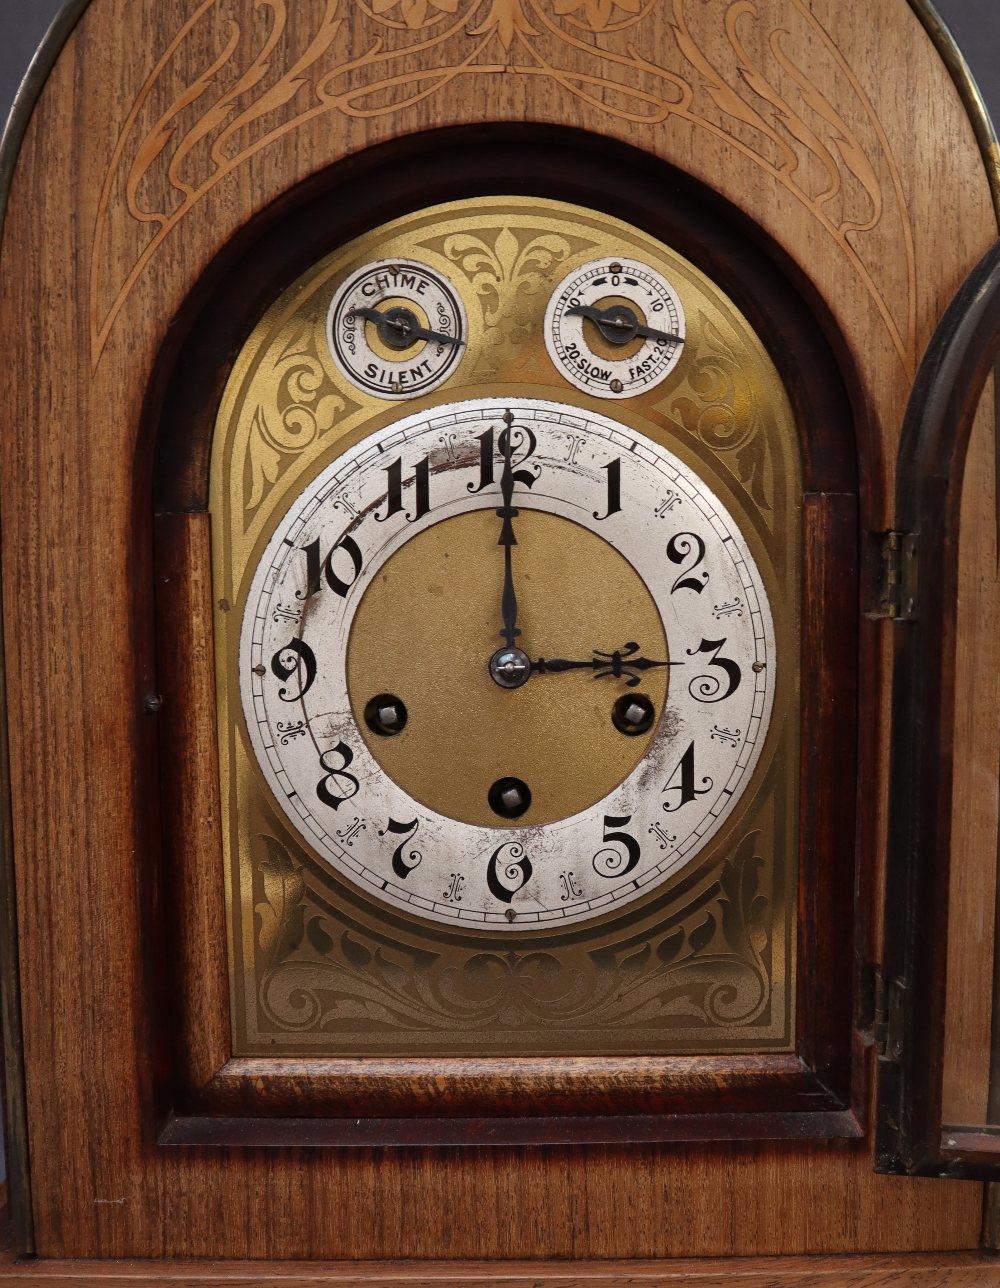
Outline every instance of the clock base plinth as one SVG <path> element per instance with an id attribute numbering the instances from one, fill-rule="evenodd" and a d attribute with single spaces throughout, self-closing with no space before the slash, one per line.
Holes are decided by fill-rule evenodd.
<path id="1" fill-rule="evenodd" d="M 7 1259 L 0 1261 L 0 1286 L 75 1284 L 92 1288 L 105 1283 L 120 1288 L 205 1288 L 285 1284 L 299 1288 L 358 1288 L 362 1285 L 380 1285 L 385 1288 L 427 1288 L 450 1285 L 463 1288 L 478 1284 L 501 1288 L 622 1288 L 626 1285 L 682 1285 L 697 1288 L 724 1288 L 737 1280 L 741 1288 L 792 1288 L 807 1283 L 817 1288 L 884 1288 L 904 1282 L 911 1288 L 985 1288 L 1000 1284 L 1000 1263 L 991 1252 L 961 1252 L 692 1259 L 677 1260 L 472 1262 L 468 1261 L 325 1262 L 307 1261 L 179 1261 Z"/>

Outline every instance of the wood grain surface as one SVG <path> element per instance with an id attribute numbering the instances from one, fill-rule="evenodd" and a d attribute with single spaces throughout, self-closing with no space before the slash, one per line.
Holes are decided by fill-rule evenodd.
<path id="1" fill-rule="evenodd" d="M 387 1288 L 436 1288 L 440 1285 L 488 1285 L 492 1288 L 632 1288 L 680 1285 L 702 1288 L 882 1288 L 985 1288 L 1000 1283 L 1000 1264 L 989 1254 L 957 1254 L 925 1256 L 782 1258 L 716 1261 L 519 1263 L 504 1264 L 439 1262 L 419 1263 L 255 1263 L 185 1262 L 173 1263 L 46 1261 L 0 1264 L 0 1283 L 12 1287 L 50 1284 L 94 1288 L 226 1288 L 230 1286 L 267 1285 L 272 1288 L 358 1288 L 369 1284 Z"/>
<path id="2" fill-rule="evenodd" d="M 173 320 L 224 247 L 244 234 L 256 213 L 349 152 L 434 128 L 469 126 L 488 144 L 484 119 L 579 127 L 650 150 L 734 200 L 781 248 L 809 299 L 824 300 L 833 339 L 857 396 L 863 529 L 886 529 L 900 419 L 917 360 L 948 298 L 996 234 L 989 192 L 975 140 L 949 77 L 905 0 L 886 0 L 859 13 L 833 0 L 660 0 L 644 7 L 583 5 L 560 16 L 541 0 L 402 1 L 378 17 L 358 0 L 302 0 L 294 6 L 245 0 L 94 0 L 56 66 L 25 136 L 0 249 L 0 497 L 12 791 L 33 1203 L 39 1251 L 47 1257 L 419 1258 L 674 1257 L 975 1248 L 980 1226 L 981 1186 L 874 1176 L 868 1142 L 511 1149 L 204 1150 L 156 1147 L 157 1099 L 169 1077 L 143 1000 L 158 945 L 143 942 L 143 875 L 160 866 L 155 762 L 146 701 L 152 689 L 150 384 Z M 862 888 L 878 890 L 885 820 L 885 764 L 863 790 Z M 955 755 L 983 762 L 982 729 L 961 724 Z M 926 1283 L 956 1282 L 929 1261 Z M 885 709 L 870 737 L 887 749 Z M 960 1269 L 985 1283 L 981 1261 Z M 996 838 L 973 837 L 975 855 Z"/>
<path id="3" fill-rule="evenodd" d="M 916 535 L 920 547 L 904 553 L 903 569 L 916 556 L 921 587 L 904 590 L 905 604 L 917 607 L 913 619 L 894 635 L 892 775 L 888 878 L 896 903 L 886 905 L 882 968 L 890 987 L 888 1057 L 880 1073 L 877 1155 L 895 1169 L 934 1175 L 942 1163 L 942 1104 L 949 944 L 944 933 L 957 865 L 975 862 L 975 852 L 954 852 L 954 785 L 969 769 L 955 749 L 957 648 L 962 580 L 959 554 L 962 539 L 965 466 L 983 390 L 992 374 L 1000 344 L 1000 239 L 970 275 L 948 309 L 922 362 L 910 401 L 897 468 L 896 515 L 902 530 Z M 984 1173 L 954 1169 L 951 1174 L 980 1177 Z"/>
<path id="4" fill-rule="evenodd" d="M 974 428 L 964 480 L 959 558 L 959 613 L 956 667 L 956 744 L 974 749 L 961 763 L 954 784 L 954 862 L 950 887 L 947 983 L 942 1109 L 945 1122 L 974 1124 L 988 1121 L 992 1045 L 993 989 L 983 984 L 993 977 L 997 886 L 997 847 L 988 844 L 997 834 L 1000 772 L 1000 749 L 995 736 L 1000 723 L 1000 562 L 997 526 L 997 475 L 994 442 L 986 416 Z M 989 408 L 994 405 L 994 379 L 989 380 L 982 402 Z"/>

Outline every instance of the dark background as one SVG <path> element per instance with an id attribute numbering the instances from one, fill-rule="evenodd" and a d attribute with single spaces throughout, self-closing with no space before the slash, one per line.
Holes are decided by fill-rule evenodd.
<path id="1" fill-rule="evenodd" d="M 969 63 L 983 93 L 995 122 L 1000 121 L 1000 0 L 936 0 L 936 7 L 953 32 Z M 0 119 L 4 118 L 21 79 L 35 50 L 53 17 L 62 7 L 62 0 L 0 0 Z M 856 0 L 839 0 L 845 5 Z"/>

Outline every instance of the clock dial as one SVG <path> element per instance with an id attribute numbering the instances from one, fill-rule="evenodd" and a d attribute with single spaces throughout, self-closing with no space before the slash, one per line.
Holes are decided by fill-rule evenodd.
<path id="1" fill-rule="evenodd" d="M 282 514 L 248 582 L 238 656 L 245 734 L 276 805 L 314 852 L 372 899 L 430 921 L 520 932 L 587 921 L 641 900 L 694 859 L 722 828 L 751 781 L 768 728 L 776 681 L 774 629 L 764 579 L 732 514 L 702 478 L 654 440 L 599 413 L 541 399 L 477 400 L 422 410 L 354 444 L 305 486 Z"/>
<path id="2" fill-rule="evenodd" d="M 414 260 L 398 259 L 371 262 L 352 274 L 338 289 L 331 302 L 327 322 L 329 350 L 341 373 L 357 388 L 381 398 L 401 400 L 430 392 L 446 382 L 459 364 L 466 341 L 467 321 L 461 297 L 442 274 Z"/>
<path id="3" fill-rule="evenodd" d="M 582 265 L 566 276 L 551 295 L 545 317 L 545 340 L 551 360 L 571 384 L 596 397 L 612 399 L 627 399 L 654 388 L 672 371 L 681 357 L 685 333 L 685 317 L 678 294 L 662 273 L 636 260 L 622 257 L 595 260 Z"/>

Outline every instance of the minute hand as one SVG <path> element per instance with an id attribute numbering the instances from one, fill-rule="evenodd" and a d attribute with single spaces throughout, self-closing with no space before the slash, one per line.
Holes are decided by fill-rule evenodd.
<path id="1" fill-rule="evenodd" d="M 638 318 L 633 311 L 623 306 L 616 306 L 603 311 L 587 305 L 576 305 L 566 310 L 565 316 L 581 316 L 593 322 L 606 340 L 615 345 L 625 345 L 636 337 L 683 343 L 683 337 L 653 328 L 639 322 Z"/>
<path id="2" fill-rule="evenodd" d="M 515 481 L 511 457 L 513 415 L 508 411 L 504 417 L 507 427 L 504 442 L 504 465 L 500 483 L 503 505 L 495 511 L 497 516 L 502 519 L 501 535 L 498 542 L 504 549 L 504 579 L 501 604 L 503 627 L 499 633 L 505 640 L 508 648 L 513 648 L 515 640 L 520 634 L 517 623 L 518 606 L 514 587 L 512 563 L 512 547 L 518 543 L 514 534 L 513 520 L 520 512 L 513 505 L 513 496 Z"/>
<path id="3" fill-rule="evenodd" d="M 624 678 L 628 687 L 635 687 L 640 683 L 641 673 L 651 669 L 682 665 L 683 663 L 648 659 L 638 654 L 640 646 L 634 641 L 625 644 L 622 649 L 609 652 L 593 650 L 591 659 L 584 661 L 559 658 L 541 658 L 531 663 L 532 674 L 559 673 L 574 670 L 592 670 L 595 678 Z"/>

